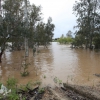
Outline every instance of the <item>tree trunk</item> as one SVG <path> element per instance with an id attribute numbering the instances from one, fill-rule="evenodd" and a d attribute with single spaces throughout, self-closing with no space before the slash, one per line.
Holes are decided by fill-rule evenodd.
<path id="1" fill-rule="evenodd" d="M 92 44 L 92 37 L 91 35 L 90 42 L 90 47 L 88 48 L 93 49 Z"/>
<path id="2" fill-rule="evenodd" d="M 1 58 L 2 58 L 3 53 L 5 49 L 5 46 L 6 42 L 9 38 L 10 37 L 3 39 L 6 41 L 3 42 L 1 46 L 0 59 L 0 64 L 2 62 Z"/>
<path id="3" fill-rule="evenodd" d="M 1 53 L 0 56 L 0 64 L 2 62 L 1 59 Z"/>
<path id="4" fill-rule="evenodd" d="M 0 57 L 0 63 L 3 61 L 1 60 L 4 50 L 1 50 Z"/>

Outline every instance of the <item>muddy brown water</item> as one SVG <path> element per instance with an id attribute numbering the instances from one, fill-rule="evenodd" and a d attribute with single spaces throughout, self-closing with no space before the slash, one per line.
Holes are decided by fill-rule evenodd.
<path id="1" fill-rule="evenodd" d="M 1 82 L 5 82 L 8 78 L 9 77 L 15 77 L 18 81 L 21 84 L 25 84 L 29 82 L 33 82 L 37 80 L 39 80 L 41 81 L 43 85 L 55 85 L 54 80 L 55 76 L 56 77 L 63 82 L 67 82 L 72 84 L 87 85 L 95 86 L 99 86 L 100 80 L 100 78 L 95 76 L 94 74 L 100 74 L 100 54 L 99 50 L 98 52 L 92 50 L 92 51 L 84 49 L 72 49 L 71 50 L 70 45 L 61 45 L 58 43 L 54 42 L 47 48 L 49 49 L 46 49 L 42 46 L 38 47 L 39 53 L 36 53 L 34 57 L 31 48 L 29 51 L 29 57 L 27 58 L 27 62 L 31 63 L 30 64 L 28 67 L 28 71 L 30 72 L 29 76 L 25 77 L 22 77 L 20 73 L 22 69 L 21 66 L 21 65 L 24 60 L 24 51 L 15 51 L 11 52 L 8 50 L 6 50 L 4 54 L 3 54 L 1 67 L 0 72 L 0 80 Z"/>

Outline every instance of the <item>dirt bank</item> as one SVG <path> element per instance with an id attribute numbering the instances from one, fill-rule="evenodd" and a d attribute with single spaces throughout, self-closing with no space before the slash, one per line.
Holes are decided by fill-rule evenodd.
<path id="1" fill-rule="evenodd" d="M 100 96 L 99 93 L 100 95 L 100 90 L 92 87 L 84 86 L 73 85 L 67 84 L 64 83 L 62 86 L 56 87 L 58 86 L 54 87 L 47 86 L 43 88 L 41 88 L 38 86 L 37 86 L 33 89 L 26 87 L 27 89 L 27 91 L 20 89 L 16 91 L 19 96 L 19 99 L 14 99 L 17 100 L 23 100 L 22 98 L 24 98 L 24 100 L 96 100 L 100 100 Z M 1 100 L 8 100 L 7 96 L 6 98 L 0 99 Z"/>
<path id="2" fill-rule="evenodd" d="M 97 89 L 92 87 L 88 87 L 84 86 L 83 88 L 83 86 L 79 86 L 67 84 L 64 83 L 63 86 L 59 87 L 57 87 L 53 88 L 48 86 L 44 88 L 45 91 L 38 92 L 38 88 L 37 88 L 34 90 L 32 91 L 35 92 L 30 94 L 33 94 L 26 99 L 27 100 L 100 100 L 100 94 L 99 96 L 100 91 Z M 30 93 L 29 91 L 28 93 Z"/>

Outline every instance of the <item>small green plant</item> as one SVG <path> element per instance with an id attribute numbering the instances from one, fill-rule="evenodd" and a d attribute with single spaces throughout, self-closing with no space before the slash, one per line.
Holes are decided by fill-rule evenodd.
<path id="1" fill-rule="evenodd" d="M 59 80 L 59 84 L 62 84 L 62 80 Z"/>
<path id="2" fill-rule="evenodd" d="M 26 91 L 28 91 L 28 89 L 31 89 L 33 84 L 30 82 L 28 82 L 28 83 L 24 85 L 20 85 L 19 88 L 20 89 Z"/>
<path id="3" fill-rule="evenodd" d="M 26 85 L 20 85 L 20 87 L 19 88 L 24 91 L 27 91 L 27 89 Z"/>
<path id="4" fill-rule="evenodd" d="M 22 100 L 26 100 L 25 96 L 24 98 L 23 96 Z"/>
<path id="5" fill-rule="evenodd" d="M 0 95 L 0 100 L 3 100 L 3 95 Z"/>
<path id="6" fill-rule="evenodd" d="M 44 80 L 46 77 L 46 75 L 44 75 Z"/>
<path id="7" fill-rule="evenodd" d="M 56 83 L 58 83 L 58 78 L 56 76 L 54 79 L 55 84 Z"/>
<path id="8" fill-rule="evenodd" d="M 26 72 L 22 72 L 21 75 L 24 77 L 29 75 L 29 72 L 25 71 Z"/>
<path id="9" fill-rule="evenodd" d="M 28 67 L 30 64 L 31 63 L 26 63 L 26 60 L 22 62 L 22 66 L 21 67 L 23 71 L 21 73 L 22 76 L 24 77 L 29 75 L 28 68 Z"/>
<path id="10" fill-rule="evenodd" d="M 17 87 L 17 81 L 13 76 L 12 78 L 8 78 L 8 81 L 7 79 L 6 84 L 7 88 L 2 84 L 0 82 L 1 92 L 3 92 L 0 96 L 1 97 L 0 100 L 4 98 L 5 95 L 6 99 L 7 100 L 19 100 L 19 96 L 16 92 L 17 88 L 16 85 Z"/>
<path id="11" fill-rule="evenodd" d="M 14 91 L 10 93 L 7 98 L 9 100 L 20 100 L 19 97 L 19 95 L 15 92 L 17 91 Z"/>
<path id="12" fill-rule="evenodd" d="M 35 85 L 41 85 L 42 82 L 40 81 L 36 81 L 32 84 Z"/>
<path id="13" fill-rule="evenodd" d="M 8 78 L 7 83 L 6 81 L 7 87 L 11 89 L 16 87 L 17 83 L 17 81 L 13 76 L 12 78 Z"/>
<path id="14" fill-rule="evenodd" d="M 32 84 L 33 86 L 32 82 L 28 82 L 26 85 L 27 88 L 32 88 Z"/>
<path id="15" fill-rule="evenodd" d="M 38 92 L 40 93 L 44 93 L 45 92 L 45 88 L 40 88 Z"/>
<path id="16" fill-rule="evenodd" d="M 60 79 L 56 77 L 55 76 L 54 81 L 57 85 L 58 82 L 59 85 L 62 84 L 62 80 L 60 80 Z"/>
<path id="17" fill-rule="evenodd" d="M 33 86 L 34 85 L 30 82 L 29 82 L 25 85 L 21 85 L 20 88 L 25 91 L 28 91 L 29 88 L 30 90 Z"/>

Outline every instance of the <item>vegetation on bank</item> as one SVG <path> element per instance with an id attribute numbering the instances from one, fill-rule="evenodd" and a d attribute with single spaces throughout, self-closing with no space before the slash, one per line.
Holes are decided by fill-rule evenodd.
<path id="1" fill-rule="evenodd" d="M 62 37 L 58 39 L 57 42 L 59 42 L 61 44 L 68 44 L 73 42 L 73 39 L 69 37 L 66 37 L 62 38 Z"/>
<path id="2" fill-rule="evenodd" d="M 73 27 L 76 28 L 77 31 L 73 34 L 75 34 L 75 38 L 72 39 L 63 37 L 63 34 L 62 36 L 59 40 L 58 38 L 58 42 L 66 44 L 67 43 L 71 42 L 74 47 L 83 47 L 93 49 L 93 48 L 98 49 L 100 49 L 100 9 L 99 11 L 100 7 L 100 0 L 79 0 L 78 2 L 77 0 L 73 6 L 73 13 L 76 15 L 77 19 L 77 25 Z M 71 36 L 71 33 L 70 30 L 68 36 Z"/>
<path id="3" fill-rule="evenodd" d="M 68 44 L 73 42 L 72 32 L 69 30 L 66 35 L 65 37 L 62 33 L 62 36 L 61 37 L 57 39 L 57 43 L 58 42 L 61 44 Z"/>
<path id="4" fill-rule="evenodd" d="M 38 99 L 39 100 L 40 100 L 41 97 L 42 99 L 43 93 L 44 95 L 45 89 L 47 87 L 41 87 L 40 84 L 41 86 L 41 81 L 29 82 L 25 85 L 19 84 L 17 79 L 13 78 L 15 77 L 12 77 L 8 78 L 8 79 L 5 84 L 5 85 L 1 83 L 0 84 L 0 100 L 32 100 L 30 99 L 34 97 L 34 100 L 36 98 L 36 100 Z M 54 80 L 55 83 L 61 85 L 62 84 L 62 80 L 58 79 L 60 78 L 55 77 Z M 45 79 L 46 78 L 45 74 L 43 78 Z"/>
<path id="5" fill-rule="evenodd" d="M 94 45 L 96 49 L 100 49 L 100 9 L 99 11 L 100 7 L 100 0 L 78 0 L 80 1 L 76 1 L 73 7 L 73 11 L 77 18 L 77 25 L 73 28 L 77 28 L 77 31 L 75 33 L 75 38 L 73 42 L 73 45 L 78 46 L 86 45 L 84 46 L 87 48 L 88 48 L 92 49 Z"/>
<path id="6" fill-rule="evenodd" d="M 4 86 L 1 82 L 0 85 L 0 100 L 51 100 L 51 98 L 55 99 L 56 97 L 56 100 L 60 100 L 64 98 L 68 99 L 68 100 L 72 99 L 83 100 L 81 99 L 92 100 L 100 100 L 99 91 L 99 90 L 93 87 L 87 86 L 83 86 L 73 85 L 66 83 L 62 83 L 62 81 L 58 79 L 60 78 L 55 77 L 54 80 L 54 82 L 59 84 L 59 87 L 56 87 L 52 89 L 52 88 L 48 86 L 49 87 L 40 87 L 40 82 L 38 81 L 33 82 L 29 82 L 25 85 L 18 85 L 18 81 L 14 78 L 8 78 L 8 80 L 7 80 L 5 85 Z M 65 95 L 60 95 L 63 94 Z"/>
<path id="7" fill-rule="evenodd" d="M 35 92 L 33 93 L 37 94 L 41 94 L 44 93 L 45 89 L 43 88 L 38 87 L 42 84 L 41 83 L 40 81 L 36 81 L 32 83 L 33 82 L 29 82 L 25 85 L 18 85 L 18 81 L 14 78 L 8 78 L 8 80 L 7 80 L 5 85 L 4 86 L 1 82 L 0 85 L 0 100 L 30 100 L 28 99 L 32 97 L 31 96 L 35 95 L 31 93 Z M 35 93 L 36 92 L 38 93 Z"/>

